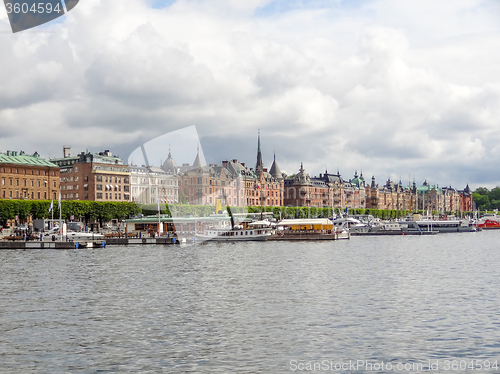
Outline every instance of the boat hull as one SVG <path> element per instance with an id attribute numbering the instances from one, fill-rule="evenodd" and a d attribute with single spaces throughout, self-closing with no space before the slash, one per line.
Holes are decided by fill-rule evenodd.
<path id="1" fill-rule="evenodd" d="M 271 236 L 271 234 L 267 235 L 254 235 L 246 237 L 247 236 L 218 236 L 200 235 L 196 234 L 198 235 L 195 235 L 195 239 L 201 241 L 219 241 L 230 242 L 253 241 L 263 241 L 268 240 Z"/>

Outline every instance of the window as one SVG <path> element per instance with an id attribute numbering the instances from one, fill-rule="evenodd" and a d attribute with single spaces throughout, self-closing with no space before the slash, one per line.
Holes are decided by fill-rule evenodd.
<path id="1" fill-rule="evenodd" d="M 16 191 L 16 198 L 19 198 L 19 191 Z"/>
<path id="2" fill-rule="evenodd" d="M 31 180 L 31 187 L 34 187 L 34 182 L 35 181 Z"/>
<path id="3" fill-rule="evenodd" d="M 124 187 L 124 192 L 129 192 L 129 187 L 130 186 L 126 185 Z"/>
<path id="4" fill-rule="evenodd" d="M 124 178 L 124 183 L 127 184 L 129 183 L 129 178 L 127 177 Z"/>
<path id="5" fill-rule="evenodd" d="M 3 193 L 2 197 L 5 198 L 6 196 L 6 191 L 3 191 Z"/>
<path id="6" fill-rule="evenodd" d="M 44 192 L 44 198 L 46 201 L 47 197 L 47 192 Z"/>
<path id="7" fill-rule="evenodd" d="M 54 200 L 57 199 L 55 191 L 53 194 L 53 198 Z"/>
<path id="8" fill-rule="evenodd" d="M 108 199 L 108 193 L 106 193 L 105 197 L 106 195 L 106 199 Z"/>
<path id="9" fill-rule="evenodd" d="M 98 191 L 102 191 L 102 184 L 97 184 L 96 187 L 97 192 Z M 101 193 L 101 197 L 102 199 L 102 195 Z"/>
<path id="10" fill-rule="evenodd" d="M 97 193 L 96 195 L 97 199 L 102 199 L 102 193 Z"/>
<path id="11" fill-rule="evenodd" d="M 96 182 L 102 182 L 102 176 L 101 175 L 97 175 L 96 178 Z"/>
<path id="12" fill-rule="evenodd" d="M 117 193 L 115 193 L 115 200 L 117 200 Z"/>
<path id="13" fill-rule="evenodd" d="M 87 183 L 89 179 L 88 176 L 84 176 L 84 182 Z"/>
<path id="14" fill-rule="evenodd" d="M 38 183 L 38 187 L 40 187 L 41 183 L 39 179 L 37 185 Z"/>
<path id="15" fill-rule="evenodd" d="M 56 181 L 53 182 L 53 187 L 56 188 Z"/>
<path id="16" fill-rule="evenodd" d="M 2 185 L 5 185 L 5 179 L 2 179 Z"/>
<path id="17" fill-rule="evenodd" d="M 12 198 L 12 191 L 9 191 L 9 197 Z"/>

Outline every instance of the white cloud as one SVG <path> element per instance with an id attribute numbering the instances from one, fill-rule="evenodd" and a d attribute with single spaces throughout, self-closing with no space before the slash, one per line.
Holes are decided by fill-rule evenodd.
<path id="1" fill-rule="evenodd" d="M 85 0 L 69 13 L 63 23 L 56 23 L 38 29 L 54 33 L 2 34 L 0 40 L 1 53 L 0 130 L 4 134 L 0 148 L 36 150 L 45 154 L 59 154 L 63 144 L 71 144 L 74 150 L 113 148 L 124 156 L 142 143 L 169 131 L 195 124 L 202 137 L 220 145 L 204 145 L 207 161 L 218 162 L 223 157 L 234 157 L 251 164 L 255 157 L 255 141 L 257 128 L 272 142 L 263 153 L 269 164 L 274 150 L 281 168 L 293 172 L 303 160 L 308 171 L 314 174 L 338 167 L 349 177 L 355 169 L 376 175 L 379 183 L 389 175 L 415 175 L 418 181 L 431 178 L 444 184 L 500 184 L 494 172 L 499 155 L 500 82 L 497 77 L 500 57 L 500 35 L 497 24 L 500 9 L 494 1 L 472 0 L 438 3 L 434 1 L 406 2 L 391 0 L 368 1 L 348 8 L 324 3 L 309 9 L 298 6 L 286 12 L 259 11 L 272 4 L 270 0 L 240 1 L 180 1 L 165 9 L 151 9 L 147 1 L 129 0 L 119 2 Z M 0 15 L 0 27 L 9 28 L 4 15 Z M 478 172 L 470 172 L 475 164 L 481 164 Z M 238 147 L 227 144 L 229 138 Z"/>

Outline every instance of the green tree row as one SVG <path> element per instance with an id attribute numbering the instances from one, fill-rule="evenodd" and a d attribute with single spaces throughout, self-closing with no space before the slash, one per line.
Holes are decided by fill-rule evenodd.
<path id="1" fill-rule="evenodd" d="M 476 204 L 477 210 L 487 210 L 500 209 L 500 188 L 498 186 L 490 190 L 484 187 L 480 187 L 476 189 L 473 193 L 473 200 Z"/>
<path id="2" fill-rule="evenodd" d="M 141 212 L 140 208 L 136 203 L 120 202 L 106 202 L 84 201 L 63 201 L 61 205 L 61 215 L 63 219 L 69 219 L 73 215 L 77 221 L 82 217 L 88 222 L 98 220 L 102 222 L 106 222 L 115 219 L 123 219 Z M 17 215 L 21 221 L 27 219 L 29 215 L 34 219 L 42 219 L 51 218 L 53 213 L 49 211 L 51 200 L 0 200 L 0 217 L 5 220 L 12 219 Z M 54 218 L 59 218 L 59 210 L 57 201 L 54 201 L 53 206 L 54 214 Z"/>

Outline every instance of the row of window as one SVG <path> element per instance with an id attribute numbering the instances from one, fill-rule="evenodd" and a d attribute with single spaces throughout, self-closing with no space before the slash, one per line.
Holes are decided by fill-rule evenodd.
<path id="1" fill-rule="evenodd" d="M 113 193 L 102 193 L 100 192 L 96 194 L 96 198 L 99 199 L 103 199 L 104 195 L 106 200 L 113 200 Z M 114 193 L 114 200 L 122 200 L 122 194 L 120 193 Z M 129 200 L 130 196 L 129 194 L 124 194 L 123 197 L 125 200 Z"/>
<path id="2" fill-rule="evenodd" d="M 9 180 L 8 185 L 12 186 L 14 185 L 14 181 L 11 177 L 10 179 L 9 177 L 8 182 Z M 30 185 L 31 187 L 35 187 L 35 182 L 34 180 L 30 180 Z M 1 184 L 4 185 L 8 184 L 7 183 L 5 178 L 2 178 Z M 28 181 L 25 179 L 24 178 L 23 183 L 23 184 L 25 188 L 28 184 Z M 15 185 L 18 186 L 20 185 L 20 180 L 18 179 L 15 180 Z M 41 181 L 39 180 L 37 180 L 37 187 L 41 187 Z M 57 182 L 55 181 L 53 181 L 53 187 L 56 188 L 57 186 Z M 47 184 L 47 181 L 44 181 L 44 188 Z"/>
<path id="3" fill-rule="evenodd" d="M 113 176 L 105 176 L 104 178 L 104 182 L 107 183 L 113 183 Z M 114 176 L 114 183 L 121 183 L 122 179 L 121 177 Z M 101 175 L 96 175 L 96 182 L 103 182 L 103 176 Z M 123 183 L 125 184 L 129 184 L 129 179 L 128 177 L 124 177 L 123 179 Z M 84 177 L 87 178 L 86 182 L 88 182 L 88 176 Z"/>
<path id="4" fill-rule="evenodd" d="M 122 186 L 120 185 L 114 185 L 116 186 L 110 185 L 105 185 L 104 188 L 105 191 L 110 191 L 121 192 Z M 96 190 L 99 191 L 103 191 L 103 185 L 101 184 L 97 184 L 96 186 Z M 124 192 L 129 192 L 130 188 L 130 186 L 128 185 L 124 185 L 123 188 Z"/>
<path id="5" fill-rule="evenodd" d="M 37 199 L 42 199 L 42 195 L 39 191 L 36 195 L 35 194 L 34 192 L 29 193 L 26 191 L 8 191 L 8 195 L 6 190 L 2 191 L 2 198 L 14 198 L 19 199 L 17 198 L 22 198 L 27 199 L 25 198 L 35 199 L 35 196 L 36 196 Z M 43 199 L 47 200 L 47 192 L 44 192 L 43 195 Z M 54 191 L 53 195 L 53 199 L 56 199 L 56 194 Z"/>
<path id="6" fill-rule="evenodd" d="M 48 171 L 44 171 L 36 170 L 36 173 L 34 170 L 30 170 L 30 171 L 31 172 L 27 173 L 26 169 L 21 169 L 21 174 L 41 175 L 49 176 L 49 172 Z M 5 173 L 12 173 L 19 174 L 19 169 L 17 168 L 6 168 L 2 167 L 1 169 L 0 167 L 0 172 Z M 56 175 L 56 171 L 52 171 L 52 175 L 54 176 Z"/>

